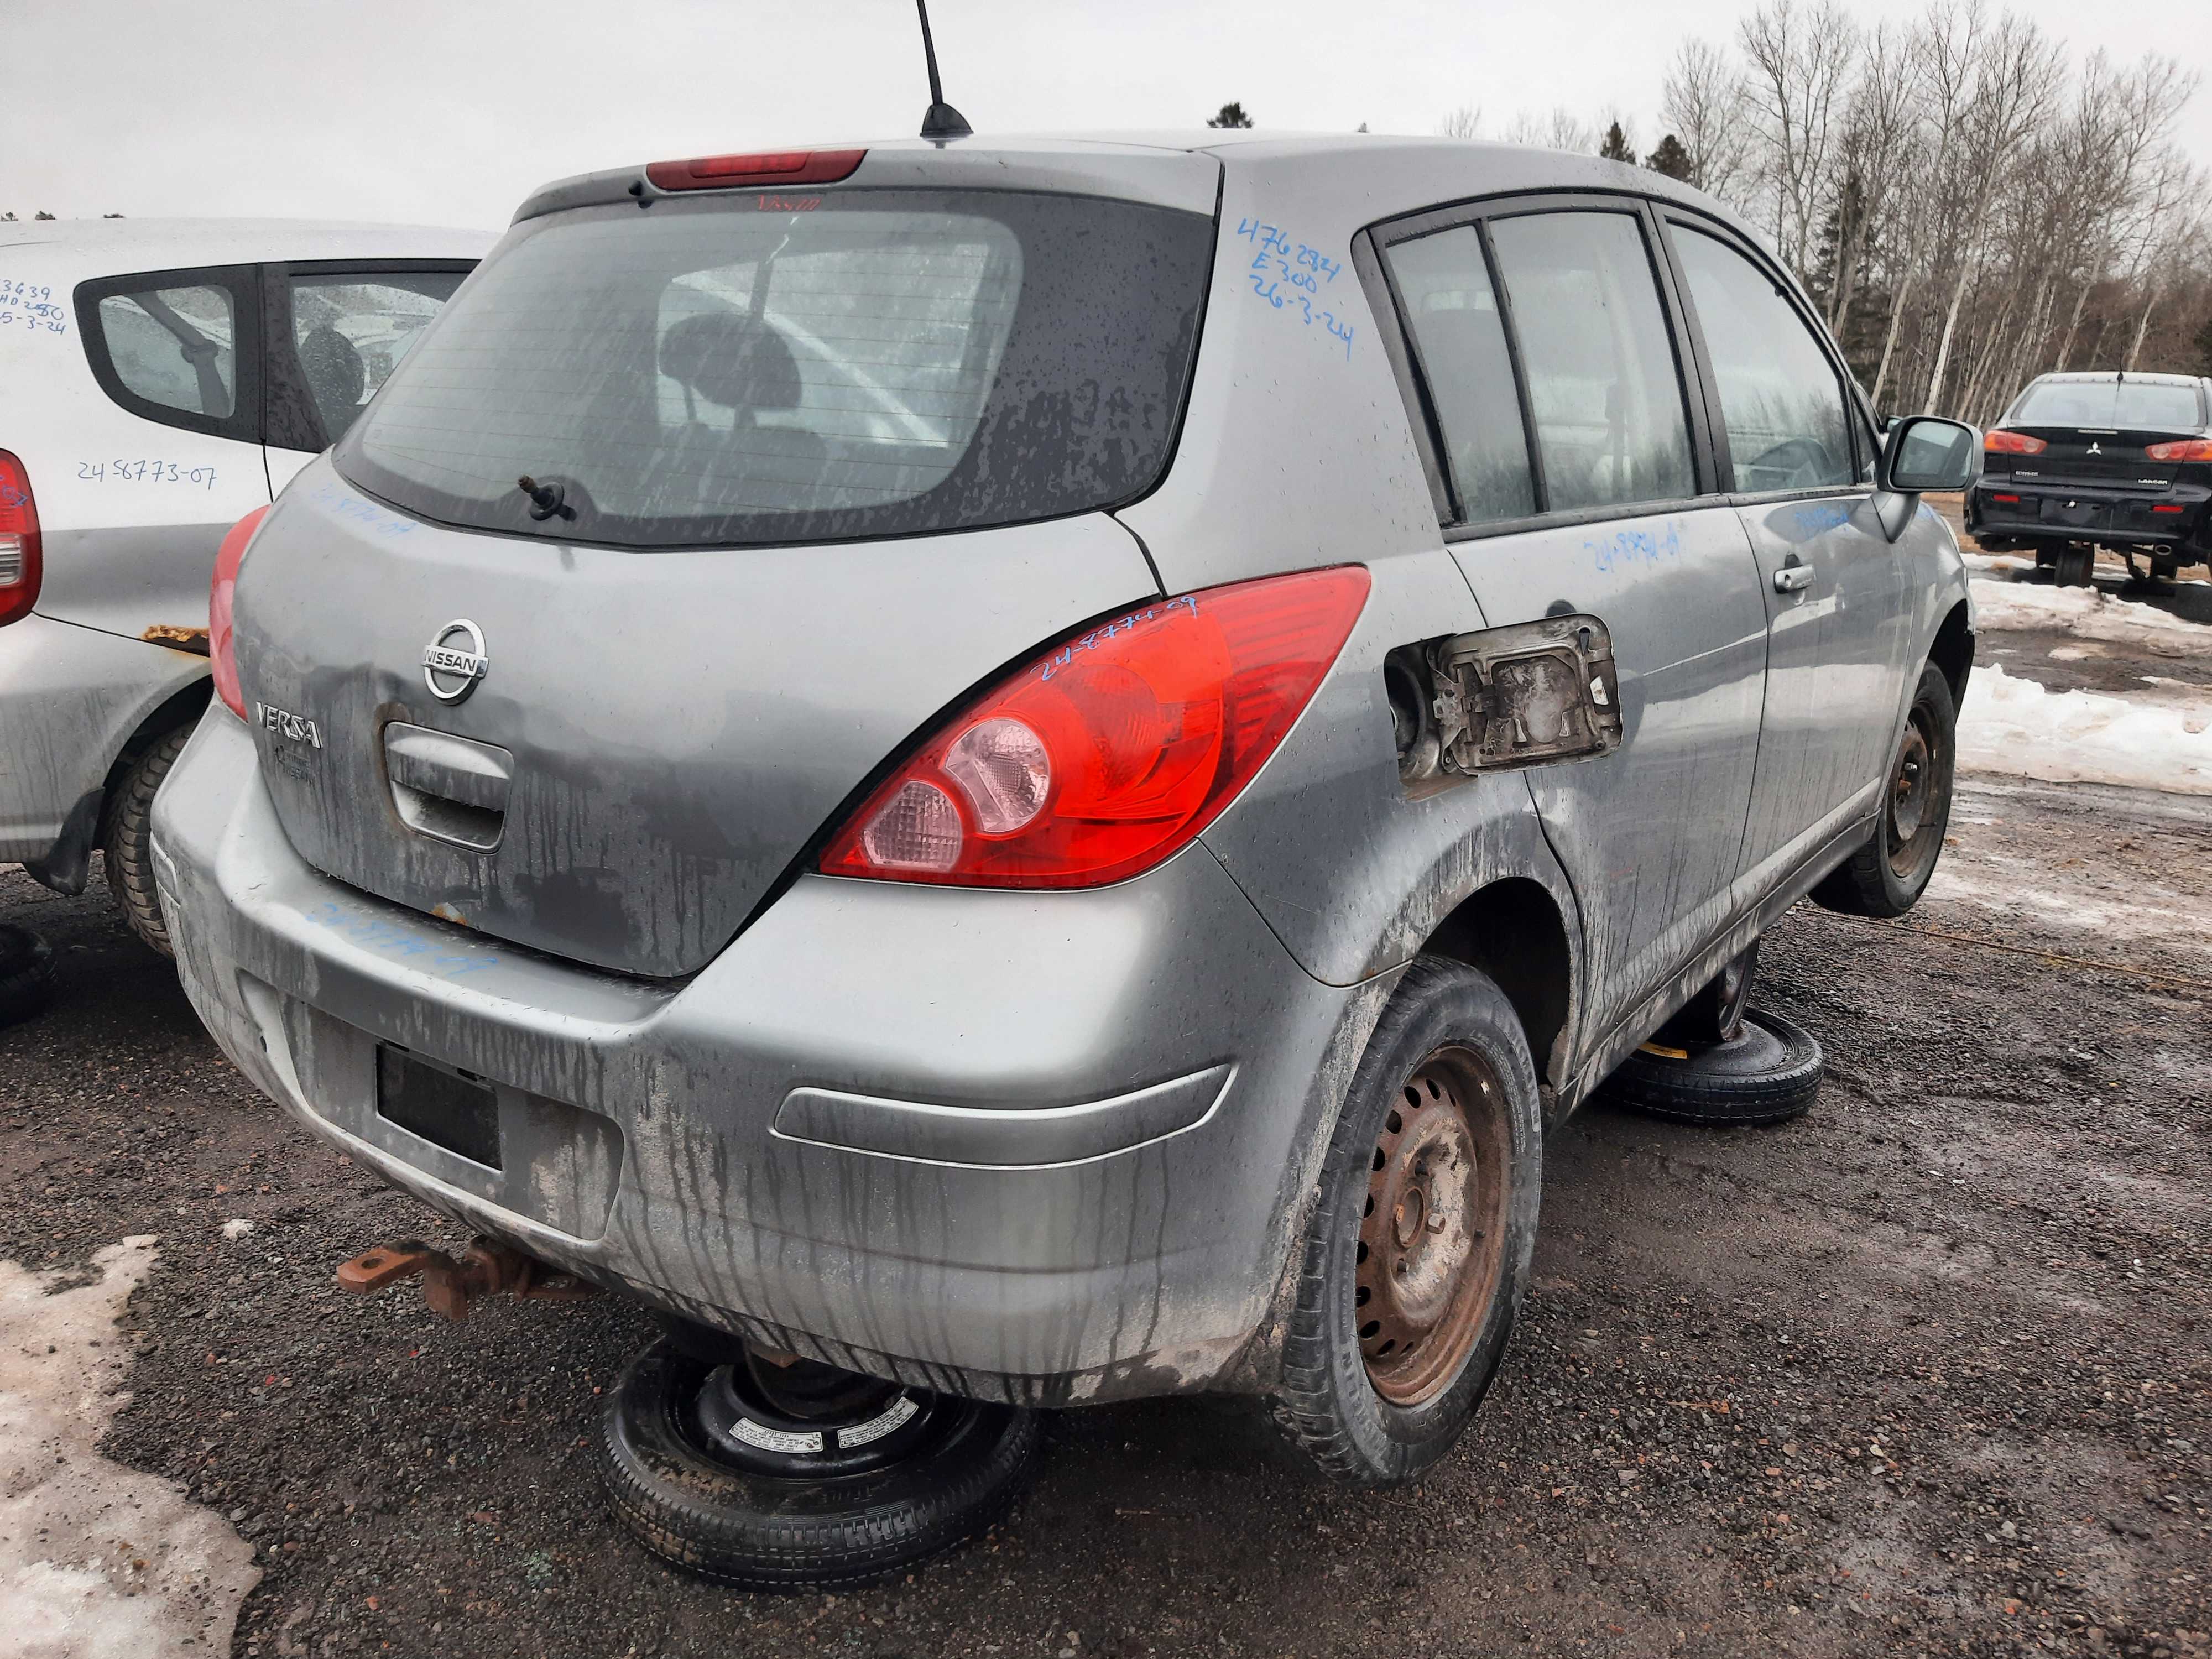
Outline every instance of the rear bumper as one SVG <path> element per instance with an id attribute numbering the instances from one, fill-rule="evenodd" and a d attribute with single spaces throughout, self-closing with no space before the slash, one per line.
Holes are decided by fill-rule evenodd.
<path id="1" fill-rule="evenodd" d="M 465 1224 L 670 1310 L 856 1369 L 978 1395 L 1052 1404 L 1204 1389 L 1236 1365 L 1273 1301 L 1313 1151 L 1379 1003 L 1379 989 L 1326 987 L 1301 971 L 1209 853 L 1197 846 L 1148 877 L 1096 893 L 1022 896 L 804 878 L 701 973 L 684 981 L 635 981 L 516 950 L 330 881 L 293 854 L 260 783 L 246 728 L 219 708 L 204 720 L 155 807 L 155 864 L 187 993 L 235 1063 L 312 1131 Z M 377 1046 L 391 1044 L 489 1080 L 497 1091 L 503 1170 L 473 1163 L 381 1116 L 375 1088 Z"/>
<path id="2" fill-rule="evenodd" d="M 2136 547 L 2200 552 L 2212 550 L 2212 507 L 2203 489 L 2180 487 L 2161 496 L 2069 485 L 1997 483 L 1984 479 L 1968 493 L 1968 524 L 1977 533 L 2032 542 L 2093 542 L 2112 547 Z"/>

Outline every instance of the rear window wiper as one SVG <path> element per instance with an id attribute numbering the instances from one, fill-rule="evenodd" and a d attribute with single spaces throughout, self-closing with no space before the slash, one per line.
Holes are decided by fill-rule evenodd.
<path id="1" fill-rule="evenodd" d="M 553 480 L 541 483 L 527 474 L 517 479 L 517 485 L 531 500 L 530 514 L 533 520 L 541 522 L 556 518 L 572 522 L 578 516 L 575 508 L 567 504 L 565 486 Z"/>

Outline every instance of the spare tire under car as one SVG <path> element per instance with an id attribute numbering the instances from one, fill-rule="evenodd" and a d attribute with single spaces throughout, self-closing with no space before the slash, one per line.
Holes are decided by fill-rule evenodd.
<path id="1" fill-rule="evenodd" d="M 665 1337 L 638 1354 L 625 1369 L 607 1404 L 599 1443 L 601 1480 L 617 1517 L 653 1554 L 696 1576 L 744 1589 L 790 1591 L 842 1589 L 881 1580 L 952 1548 L 995 1522 L 1019 1492 L 1036 1462 L 1040 1438 L 1035 1411 L 907 1388 L 801 1359 L 743 1352 L 719 1364 Z"/>
<path id="2" fill-rule="evenodd" d="M 1707 1127 L 1745 1127 L 1778 1123 L 1801 1115 L 1811 1107 L 1818 1093 L 1823 1064 L 1820 1046 L 1808 1032 L 1779 1015 L 1757 1009 L 1744 1010 L 1737 1035 L 1727 1042 L 1677 1046 L 1654 1040 L 1632 1054 L 1597 1089 L 1597 1096 L 1654 1116 Z"/>

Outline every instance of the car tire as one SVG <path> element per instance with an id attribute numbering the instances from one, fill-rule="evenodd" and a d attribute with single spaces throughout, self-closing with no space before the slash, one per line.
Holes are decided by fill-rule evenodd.
<path id="1" fill-rule="evenodd" d="M 599 1445 L 601 1480 L 617 1519 L 650 1553 L 689 1573 L 749 1590 L 794 1591 L 843 1589 L 879 1581 L 945 1552 L 993 1524 L 1012 1502 L 1035 1467 L 1041 1440 L 1035 1411 L 884 1385 L 878 1398 L 915 1401 L 913 1415 L 868 1443 L 810 1456 L 751 1446 L 714 1428 L 729 1420 L 727 1379 L 742 1367 L 710 1365 L 663 1339 L 635 1357 L 618 1380 L 605 1413 Z"/>
<path id="2" fill-rule="evenodd" d="M 1413 1480 L 1450 1450 L 1488 1389 L 1504 1352 L 1530 1270 L 1540 1200 L 1542 1121 L 1534 1063 L 1515 1008 L 1491 979 L 1458 963 L 1425 955 L 1408 966 L 1368 1042 L 1337 1119 L 1299 1250 L 1297 1289 L 1269 1414 L 1292 1449 L 1314 1469 L 1360 1486 L 1390 1486 Z"/>
<path id="3" fill-rule="evenodd" d="M 1953 799 L 1956 756 L 1956 713 L 1949 683 L 1941 670 L 1932 664 L 1924 665 L 1883 793 L 1880 816 L 1869 838 L 1853 854 L 1813 888 L 1810 895 L 1817 903 L 1835 912 L 1887 919 L 1903 915 L 1917 904 L 1941 857 Z"/>
<path id="4" fill-rule="evenodd" d="M 2055 584 L 2062 587 L 2075 586 L 2086 587 L 2094 586 L 2094 548 L 2087 546 L 2070 545 L 2058 550 L 2053 562 Z"/>
<path id="5" fill-rule="evenodd" d="M 1738 1035 L 1756 970 L 1759 946 L 1756 940 L 1744 951 L 1733 959 L 1665 1024 L 1656 1041 L 1675 1045 L 1723 1043 Z"/>
<path id="6" fill-rule="evenodd" d="M 1653 1040 L 1629 1056 L 1596 1090 L 1597 1097 L 1669 1121 L 1709 1127 L 1747 1127 L 1782 1122 L 1805 1114 L 1817 1097 L 1823 1070 L 1822 1050 L 1809 1033 L 1779 1015 L 1759 1010 L 1747 1010 L 1736 1037 L 1724 1042 L 1676 1048 Z"/>
<path id="7" fill-rule="evenodd" d="M 58 981 L 53 950 L 47 942 L 32 931 L 12 924 L 0 923 L 0 1027 L 31 1018 L 50 1002 Z"/>
<path id="8" fill-rule="evenodd" d="M 158 897 L 151 864 L 150 820 L 155 794 L 188 740 L 192 728 L 186 725 L 159 736 L 128 764 L 109 801 L 102 848 L 108 885 L 134 934 L 164 958 L 173 958 L 174 951 Z"/>

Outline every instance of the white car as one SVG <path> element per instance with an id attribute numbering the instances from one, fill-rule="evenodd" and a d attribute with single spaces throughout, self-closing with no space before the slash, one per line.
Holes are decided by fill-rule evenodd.
<path id="1" fill-rule="evenodd" d="M 154 793 L 210 697 L 206 595 L 222 536 L 341 434 L 495 238 L 471 230 L 303 222 L 118 220 L 0 222 L 0 863 L 21 861 L 35 878 L 65 894 L 83 890 L 93 850 L 105 848 L 109 883 L 138 935 L 166 954 L 168 939 L 145 862 L 147 816 Z"/>

